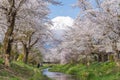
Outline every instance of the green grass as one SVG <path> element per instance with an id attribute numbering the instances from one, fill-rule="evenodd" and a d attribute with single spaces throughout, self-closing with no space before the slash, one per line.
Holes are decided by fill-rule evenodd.
<path id="1" fill-rule="evenodd" d="M 117 65 L 113 62 L 109 62 L 99 63 L 96 62 L 94 63 L 89 66 L 87 66 L 80 64 L 75 65 L 75 64 L 60 65 L 56 65 L 52 67 L 53 68 L 49 70 L 51 71 L 62 72 L 68 74 L 75 75 L 81 79 L 82 80 L 119 80 L 120 78 L 120 68 L 116 66 Z"/>
<path id="2" fill-rule="evenodd" d="M 4 65 L 0 64 L 0 80 L 50 80 L 45 76 L 43 76 L 40 70 L 40 69 L 37 68 L 30 65 L 25 64 L 21 62 L 12 62 L 11 65 L 11 67 L 7 68 L 4 67 Z"/>
<path id="3" fill-rule="evenodd" d="M 4 62 L 4 61 L 1 57 L 0 59 L 0 64 L 3 64 Z"/>

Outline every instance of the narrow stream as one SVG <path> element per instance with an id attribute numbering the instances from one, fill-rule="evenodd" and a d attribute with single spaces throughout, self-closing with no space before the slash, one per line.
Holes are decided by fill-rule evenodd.
<path id="1" fill-rule="evenodd" d="M 53 80 L 80 80 L 78 79 L 74 76 L 65 74 L 58 72 L 51 72 L 50 73 L 49 68 L 43 70 L 43 74 L 52 79 Z"/>

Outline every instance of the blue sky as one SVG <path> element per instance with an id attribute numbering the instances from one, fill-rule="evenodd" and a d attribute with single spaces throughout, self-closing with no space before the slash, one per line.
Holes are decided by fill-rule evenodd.
<path id="1" fill-rule="evenodd" d="M 63 5 L 62 6 L 58 6 L 50 5 L 49 7 L 51 10 L 51 14 L 49 15 L 50 19 L 54 18 L 58 16 L 70 16 L 72 18 L 76 18 L 77 14 L 78 16 L 79 10 L 78 8 L 72 8 L 71 5 L 76 3 L 77 0 L 58 0 L 61 1 Z"/>

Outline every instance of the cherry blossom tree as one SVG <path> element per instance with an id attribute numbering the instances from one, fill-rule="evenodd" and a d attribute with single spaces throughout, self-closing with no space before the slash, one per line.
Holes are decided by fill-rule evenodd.
<path id="1" fill-rule="evenodd" d="M 74 22 L 74 24 L 72 28 L 65 34 L 66 39 L 61 46 L 63 50 L 65 49 L 69 49 L 71 50 L 68 54 L 72 56 L 74 54 L 75 55 L 79 54 L 80 56 L 81 54 L 85 55 L 85 58 L 88 63 L 89 61 L 88 57 L 92 54 L 90 53 L 96 53 L 102 52 L 102 55 L 107 52 L 106 48 L 108 45 L 112 46 L 112 50 L 109 50 L 110 51 L 114 52 L 115 56 L 117 56 L 117 57 L 114 58 L 117 59 L 118 51 L 117 44 L 119 41 L 119 22 L 120 16 L 119 18 L 120 12 L 120 1 L 116 0 L 110 0 L 112 1 L 106 0 L 94 0 L 95 3 L 94 6 L 90 0 L 78 0 L 77 4 L 75 5 L 78 6 L 80 9 L 80 13 Z M 77 57 L 78 57 L 77 55 L 76 59 L 77 61 Z M 110 47 L 108 48 L 110 49 Z M 72 52 L 73 54 L 71 54 Z M 72 60 L 72 57 L 71 58 Z M 103 60 L 104 62 L 104 59 Z"/>
<path id="2" fill-rule="evenodd" d="M 46 1 L 40 0 L 31 0 L 33 1 L 29 0 L 0 0 L 0 15 L 2 16 L 0 20 L 0 24 L 4 27 L 1 28 L 5 28 L 5 31 L 4 44 L 3 43 L 4 47 L 3 50 L 4 48 L 5 61 L 5 65 L 8 66 L 9 66 L 9 61 L 11 49 L 11 44 L 13 41 L 13 33 L 15 29 L 15 27 L 19 27 L 18 24 L 19 23 L 21 23 L 23 19 L 28 19 L 29 16 L 30 18 L 30 16 L 35 18 L 37 18 L 31 21 L 33 21 L 39 19 L 41 20 L 39 21 L 40 23 L 45 22 L 47 21 L 47 17 L 46 16 L 49 12 L 48 6 L 48 2 L 50 3 L 57 4 L 59 3 L 54 0 L 44 0 Z M 29 24 L 30 26 L 30 23 Z"/>

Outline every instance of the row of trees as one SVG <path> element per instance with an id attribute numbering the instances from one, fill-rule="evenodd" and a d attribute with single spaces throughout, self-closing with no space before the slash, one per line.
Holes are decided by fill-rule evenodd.
<path id="1" fill-rule="evenodd" d="M 62 57 L 58 59 L 61 61 L 61 63 L 66 63 L 71 62 L 73 63 L 82 62 L 89 65 L 90 62 L 94 60 L 101 61 L 105 61 L 109 59 L 113 58 L 115 62 L 119 62 L 119 57 L 120 43 L 119 45 L 120 37 L 120 1 L 118 0 L 92 0 L 94 1 L 94 5 L 90 0 L 78 0 L 76 5 L 75 6 L 79 7 L 80 11 L 80 14 L 79 14 L 74 22 L 74 25 L 69 29 L 65 35 L 65 40 L 59 45 L 58 49 L 59 57 L 62 56 Z M 59 58 L 55 58 L 57 59 Z"/>
<path id="2" fill-rule="evenodd" d="M 28 61 L 28 56 L 30 52 L 31 49 L 36 46 L 39 46 L 42 41 L 41 39 L 48 34 L 47 31 L 47 26 L 44 24 L 47 24 L 49 22 L 49 18 L 48 20 L 47 16 L 49 13 L 50 12 L 48 7 L 48 3 L 55 4 L 60 4 L 57 1 L 53 0 L 0 0 L 0 27 L 2 31 L 0 32 L 4 31 L 3 50 L 5 65 L 5 66 L 9 66 L 10 58 L 11 57 L 12 45 L 16 43 L 16 44 L 21 43 L 23 47 L 24 53 L 24 62 L 27 63 Z M 38 43 L 37 45 L 35 44 Z M 18 46 L 20 46 L 19 44 Z"/>

